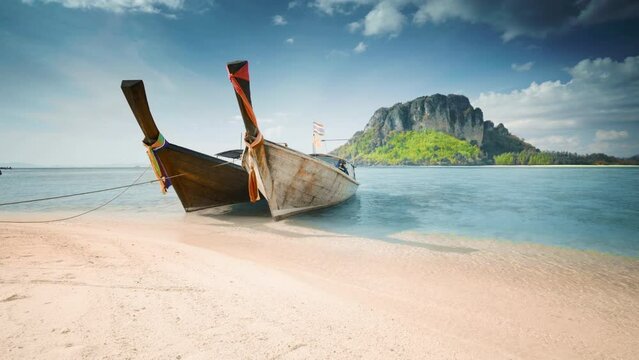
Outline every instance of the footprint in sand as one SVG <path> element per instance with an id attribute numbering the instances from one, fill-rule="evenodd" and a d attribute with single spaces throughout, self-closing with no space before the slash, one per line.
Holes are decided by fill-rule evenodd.
<path id="1" fill-rule="evenodd" d="M 23 299 L 27 298 L 27 296 L 26 296 L 15 294 L 12 295 L 0 301 L 1 302 L 8 302 Z"/>

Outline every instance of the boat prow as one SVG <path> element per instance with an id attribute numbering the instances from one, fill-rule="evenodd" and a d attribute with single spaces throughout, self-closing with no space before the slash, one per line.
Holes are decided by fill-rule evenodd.
<path id="1" fill-rule="evenodd" d="M 174 144 L 168 143 L 160 133 L 152 117 L 146 96 L 143 82 L 139 80 L 126 80 L 121 83 L 121 88 L 145 137 L 143 142 L 149 152 L 151 162 L 159 173 L 156 173 L 164 186 L 169 185 L 173 186 L 186 212 L 213 207 L 245 202 L 249 201 L 247 190 L 248 179 L 246 171 L 242 167 L 224 159 L 200 153 Z M 162 180 L 164 176 L 169 182 Z"/>
<path id="2" fill-rule="evenodd" d="M 343 160 L 329 155 L 308 155 L 282 145 L 262 139 L 251 103 L 248 61 L 236 61 L 226 65 L 234 88 L 246 130 L 246 146 L 242 159 L 242 164 L 249 174 L 249 193 L 252 201 L 259 199 L 258 191 L 266 198 L 273 218 L 279 220 L 297 214 L 328 207 L 341 203 L 354 195 L 359 185 L 355 178 L 354 167 Z M 341 165 L 342 171 L 337 167 Z"/>

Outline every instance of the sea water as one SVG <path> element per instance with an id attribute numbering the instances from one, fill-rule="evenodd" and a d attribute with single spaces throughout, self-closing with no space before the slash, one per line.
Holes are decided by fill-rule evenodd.
<path id="1" fill-rule="evenodd" d="M 387 240 L 395 233 L 407 231 L 428 234 L 448 234 L 466 237 L 537 243 L 639 257 L 639 167 L 487 167 L 357 167 L 357 179 L 361 184 L 355 196 L 341 205 L 287 219 L 293 224 L 323 229 L 338 233 Z M 5 170 L 0 177 L 0 203 L 80 192 L 128 184 L 143 174 L 139 181 L 153 180 L 152 171 L 141 168 L 76 168 L 72 169 L 23 169 Z M 168 194 L 163 196 L 157 183 L 130 188 L 100 212 L 182 214 L 183 210 L 175 193 L 170 189 Z M 61 211 L 69 213 L 86 211 L 111 199 L 119 191 L 113 191 L 85 196 L 11 206 L 0 206 L 0 220 L 14 212 L 52 213 Z M 264 206 L 243 205 L 233 210 L 234 214 L 244 213 L 268 221 L 268 209 Z"/>

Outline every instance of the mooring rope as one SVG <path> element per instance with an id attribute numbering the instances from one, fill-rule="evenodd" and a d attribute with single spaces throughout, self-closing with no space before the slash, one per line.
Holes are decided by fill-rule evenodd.
<path id="1" fill-rule="evenodd" d="M 179 177 L 185 174 L 179 174 L 160 178 L 153 180 L 138 183 L 138 180 L 147 172 L 149 168 L 146 168 L 136 179 L 133 183 L 126 185 L 90 191 L 78 193 L 42 198 L 3 203 L 0 203 L 0 206 L 4 206 L 21 204 L 52 200 L 85 195 L 122 189 L 122 191 L 104 203 L 96 207 L 81 213 L 72 216 L 61 218 L 47 220 L 25 221 L 14 221 L 0 220 L 0 223 L 12 223 L 16 224 L 39 223 L 45 223 L 56 222 L 73 219 L 82 216 L 100 209 L 114 201 L 132 187 L 149 184 L 160 181 L 165 181 L 170 179 Z M 216 164 L 213 168 L 224 165 L 231 164 L 231 161 L 225 161 L 219 164 Z"/>
<path id="2" fill-rule="evenodd" d="M 116 190 L 119 189 L 123 189 L 123 190 L 107 201 L 96 207 L 78 214 L 62 218 L 44 220 L 26 221 L 14 221 L 0 220 L 0 223 L 12 223 L 16 224 L 39 223 L 47 223 L 63 221 L 73 219 L 101 209 L 117 199 L 132 187 L 151 183 L 161 181 L 160 179 L 138 183 L 138 180 L 147 172 L 149 168 L 146 168 L 136 179 L 133 183 L 127 185 L 92 191 L 59 196 L 14 202 L 0 204 L 0 206 L 19 204 L 26 203 L 71 197 Z M 171 176 L 171 178 L 182 176 L 182 174 Z"/>
<path id="3" fill-rule="evenodd" d="M 0 206 L 5 206 L 36 202 L 79 196 L 122 189 L 127 189 L 131 187 L 149 184 L 160 181 L 159 179 L 152 180 L 138 183 L 137 184 L 137 180 L 131 184 L 108 188 L 91 191 L 84 192 L 50 197 L 26 200 L 11 202 L 4 203 L 0 203 Z M 166 178 L 170 179 L 177 177 L 182 176 L 182 174 L 172 176 Z M 147 172 L 149 168 L 146 168 L 142 174 L 138 179 Z"/>

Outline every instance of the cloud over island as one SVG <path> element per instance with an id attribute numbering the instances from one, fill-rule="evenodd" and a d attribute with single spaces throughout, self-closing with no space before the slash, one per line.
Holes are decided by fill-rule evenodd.
<path id="1" fill-rule="evenodd" d="M 639 144 L 630 137 L 627 130 L 599 130 L 595 133 L 594 129 L 604 129 L 624 127 L 636 127 L 639 122 L 639 56 L 626 57 L 623 61 L 616 61 L 610 58 L 584 59 L 567 70 L 571 78 L 565 82 L 558 81 L 533 82 L 526 88 L 505 93 L 493 92 L 482 93 L 473 103 L 482 109 L 487 118 L 497 122 L 504 122 L 513 132 L 538 141 L 541 145 L 550 144 L 554 145 L 554 150 L 562 148 L 566 150 L 588 152 L 599 148 L 590 147 L 597 142 L 606 141 L 620 141 L 612 151 L 629 155 L 639 152 Z M 590 138 L 583 136 L 581 140 L 576 139 L 573 135 L 560 137 L 561 133 L 573 133 L 580 129 L 593 129 Z M 564 145 L 559 141 L 565 139 Z"/>

